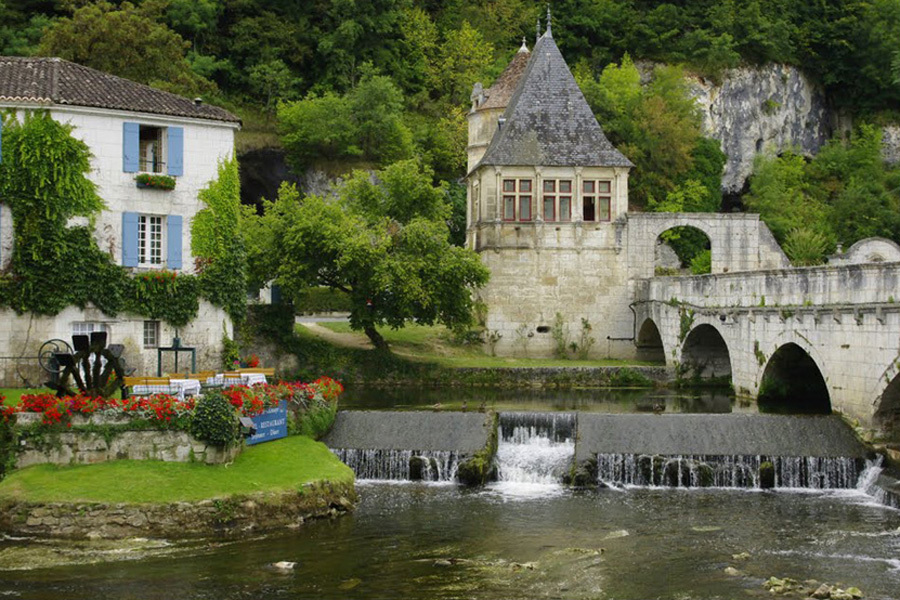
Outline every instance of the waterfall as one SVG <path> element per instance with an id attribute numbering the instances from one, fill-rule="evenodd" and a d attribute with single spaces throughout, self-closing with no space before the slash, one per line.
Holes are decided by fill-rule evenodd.
<path id="1" fill-rule="evenodd" d="M 574 414 L 536 413 L 502 413 L 499 420 L 500 427 L 497 454 L 495 458 L 498 480 L 503 482 L 545 485 L 559 485 L 569 469 L 574 456 L 574 439 L 576 420 Z"/>
<path id="2" fill-rule="evenodd" d="M 866 461 L 866 468 L 860 475 L 856 489 L 861 492 L 873 498 L 877 503 L 900 510 L 900 498 L 897 494 L 888 492 L 885 488 L 879 485 L 878 482 L 883 470 L 882 466 L 883 457 L 879 455 L 874 461 Z"/>
<path id="3" fill-rule="evenodd" d="M 863 467 L 863 461 L 859 459 L 836 457 L 779 457 L 728 455 L 711 456 L 705 455 L 686 455 L 672 456 L 633 454 L 597 454 L 597 476 L 600 483 L 609 486 L 631 486 L 755 488 L 763 487 L 817 489 L 856 489 Z M 768 468 L 771 475 L 770 486 L 765 486 L 761 480 L 761 471 Z"/>
<path id="4" fill-rule="evenodd" d="M 417 480 L 439 482 L 455 481 L 458 465 L 458 456 L 456 452 L 446 451 L 425 451 L 370 449 L 332 449 L 336 456 L 351 468 L 359 480 L 384 480 L 407 481 Z"/>

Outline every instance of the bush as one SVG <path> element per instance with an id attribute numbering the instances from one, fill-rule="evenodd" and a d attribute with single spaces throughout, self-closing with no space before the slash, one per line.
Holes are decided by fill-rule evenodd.
<path id="1" fill-rule="evenodd" d="M 229 400 L 219 390 L 209 390 L 197 403 L 189 431 L 194 437 L 211 445 L 229 447 L 236 444 L 241 439 L 239 422 L 234 408 Z"/>

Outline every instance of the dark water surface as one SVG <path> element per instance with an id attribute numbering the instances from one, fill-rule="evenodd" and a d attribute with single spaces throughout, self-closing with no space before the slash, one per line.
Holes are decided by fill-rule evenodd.
<path id="1" fill-rule="evenodd" d="M 857 586 L 871 599 L 900 599 L 900 512 L 869 504 L 866 496 L 852 492 L 758 492 L 719 490 L 632 489 L 575 493 L 556 486 L 497 484 L 483 491 L 467 491 L 452 485 L 362 483 L 360 509 L 349 517 L 313 523 L 284 536 L 222 544 L 203 543 L 123 553 L 112 548 L 102 558 L 113 562 L 6 570 L 35 550 L 25 542 L 6 541 L 0 549 L 0 597 L 39 599 L 163 599 L 316 598 L 507 599 L 558 598 L 635 599 L 658 598 L 675 599 L 772 597 L 761 585 L 770 575 Z M 29 557 L 38 565 L 93 559 L 88 544 L 75 551 L 49 547 Z M 283 574 L 267 566 L 278 561 L 297 561 L 296 569 Z M 740 575 L 726 574 L 727 566 L 740 570 Z M 746 551 L 750 558 L 733 558 Z"/>

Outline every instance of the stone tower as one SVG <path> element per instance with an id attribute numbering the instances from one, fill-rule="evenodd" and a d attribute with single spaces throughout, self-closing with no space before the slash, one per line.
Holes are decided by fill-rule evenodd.
<path id="1" fill-rule="evenodd" d="M 502 334 L 496 350 L 503 354 L 549 355 L 555 348 L 553 325 L 560 321 L 570 341 L 579 342 L 584 318 L 592 325 L 593 355 L 631 356 L 634 351 L 627 256 L 622 250 L 623 215 L 628 209 L 628 176 L 632 163 L 609 143 L 556 45 L 549 26 L 530 54 L 524 44 L 506 70 L 487 91 L 476 85 L 469 120 L 468 226 L 466 243 L 478 252 L 493 276 L 481 295 L 488 308 L 487 329 Z"/>

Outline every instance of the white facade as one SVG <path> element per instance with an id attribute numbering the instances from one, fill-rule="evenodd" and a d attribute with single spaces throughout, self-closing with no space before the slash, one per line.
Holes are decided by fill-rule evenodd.
<path id="1" fill-rule="evenodd" d="M 73 125 L 72 135 L 86 143 L 92 153 L 90 177 L 107 207 L 96 217 L 94 235 L 100 249 L 108 253 L 116 264 L 123 264 L 124 213 L 145 217 L 141 224 L 158 225 L 152 234 L 142 236 L 142 245 L 155 244 L 156 259 L 152 265 L 148 255 L 133 271 L 169 268 L 184 273 L 194 273 L 194 258 L 191 253 L 190 233 L 192 218 L 203 207 L 197 193 L 217 177 L 218 164 L 233 155 L 235 133 L 239 123 L 86 107 L 0 102 L 0 110 L 15 110 L 20 119 L 27 110 L 46 109 L 56 121 Z M 57 338 L 69 341 L 76 328 L 92 328 L 86 323 L 101 324 L 109 333 L 110 343 L 125 344 L 127 362 L 140 373 L 155 374 L 157 351 L 152 344 L 145 345 L 144 317 L 122 313 L 113 318 L 90 306 L 84 310 L 70 307 L 54 317 L 19 316 L 7 309 L 0 310 L 0 384 L 13 386 L 39 384 L 45 376 L 35 369 L 38 349 L 45 340 Z M 127 172 L 123 157 L 126 143 L 126 123 L 152 128 L 161 136 L 163 157 L 166 151 L 167 131 L 183 130 L 183 168 L 174 190 L 139 189 L 135 181 L 136 172 Z M 222 334 L 232 335 L 232 325 L 225 312 L 201 300 L 200 314 L 193 323 L 180 332 L 183 345 L 198 348 L 198 368 L 218 366 Z M 13 224 L 9 207 L 0 204 L 0 265 L 6 267 L 12 254 Z M 175 331 L 160 322 L 157 345 L 169 346 Z M 166 226 L 168 222 L 180 224 L 180 240 L 168 239 L 173 229 Z M 185 360 L 178 366 L 185 371 Z M 152 165 L 140 165 L 152 171 Z M 180 265 L 174 260 L 180 253 Z"/>

